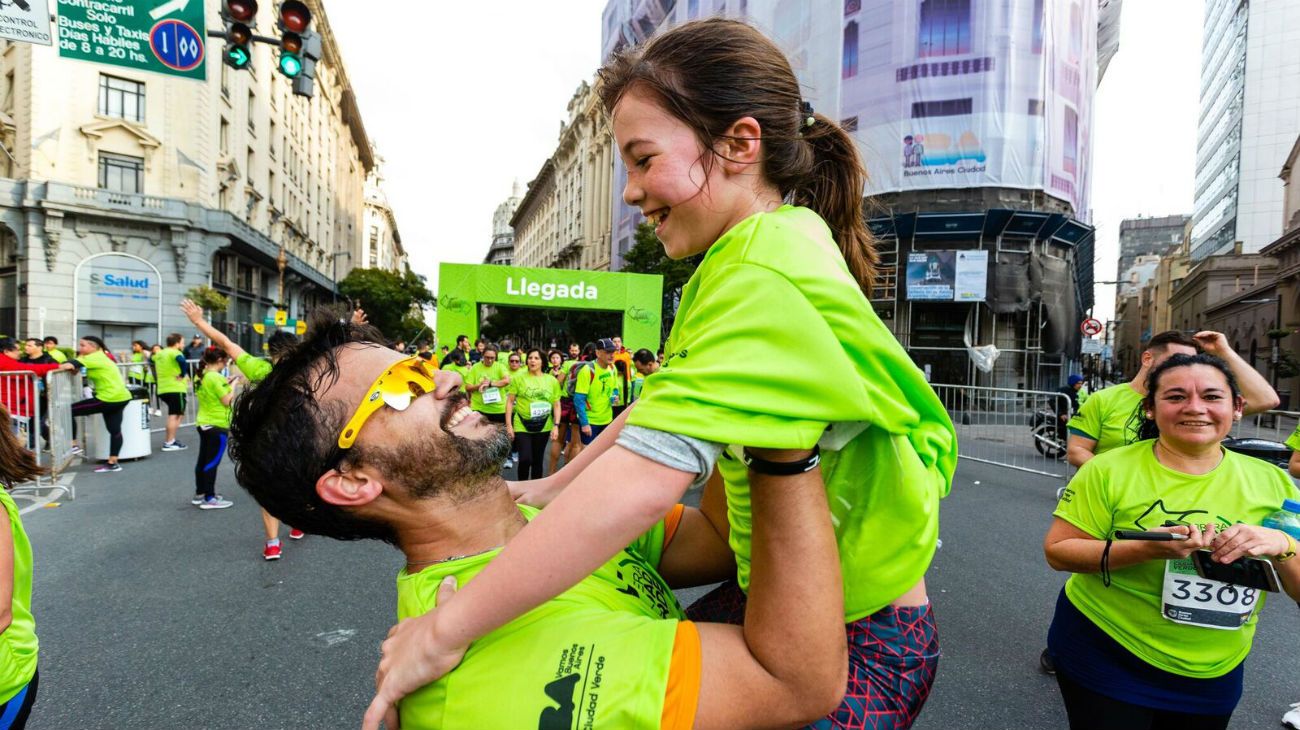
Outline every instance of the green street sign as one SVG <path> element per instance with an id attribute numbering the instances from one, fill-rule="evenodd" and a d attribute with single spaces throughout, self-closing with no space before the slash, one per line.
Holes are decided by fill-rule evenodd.
<path id="1" fill-rule="evenodd" d="M 201 80 L 205 79 L 206 36 L 203 0 L 57 0 L 57 22 L 59 55 L 64 57 Z"/>

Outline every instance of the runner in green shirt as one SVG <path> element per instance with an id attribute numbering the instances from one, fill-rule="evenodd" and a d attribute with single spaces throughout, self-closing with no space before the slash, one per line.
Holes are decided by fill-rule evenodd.
<path id="1" fill-rule="evenodd" d="M 1203 330 L 1191 338 L 1180 331 L 1171 330 L 1153 335 L 1143 349 L 1140 369 L 1131 382 L 1111 386 L 1092 394 L 1068 424 L 1067 459 L 1072 466 L 1079 467 L 1094 456 L 1113 448 L 1133 442 L 1137 407 L 1146 393 L 1146 381 L 1150 372 L 1173 354 L 1194 354 L 1199 351 L 1216 356 L 1228 363 L 1241 388 L 1246 401 L 1246 414 L 1262 412 L 1277 407 L 1279 399 L 1267 380 L 1235 352 L 1221 333 Z"/>
<path id="2" fill-rule="evenodd" d="M 181 349 L 185 338 L 179 333 L 170 333 L 166 339 L 166 346 L 150 358 L 157 377 L 157 389 L 158 399 L 167 406 L 166 432 L 162 451 L 174 451 L 183 450 L 188 447 L 176 439 L 177 433 L 186 413 L 186 399 L 190 386 L 189 379 L 190 367 Z"/>
<path id="3" fill-rule="evenodd" d="M 791 477 L 760 477 L 753 506 L 763 537 L 754 560 L 771 582 L 755 594 L 745 627 L 686 622 L 667 582 L 728 573 L 729 553 L 698 510 L 676 506 L 627 547 L 602 560 L 572 588 L 482 639 L 448 678 L 413 693 L 398 706 L 402 728 L 473 728 L 480 730 L 589 727 L 735 730 L 802 724 L 833 706 L 844 682 L 843 638 L 834 636 L 840 620 L 833 541 L 824 495 L 815 472 Z M 536 517 L 536 509 L 515 505 L 497 467 L 508 446 L 503 432 L 469 409 L 450 375 L 405 365 L 401 354 L 359 340 L 368 333 L 332 320 L 325 328 L 311 331 L 296 353 L 238 401 L 232 425 L 240 481 L 259 502 L 316 533 L 332 537 L 384 539 L 402 550 L 407 565 L 398 575 L 398 615 L 404 618 L 443 610 L 457 583 L 465 585 Z M 365 718 L 366 728 L 377 728 L 386 708 L 377 705 Z M 314 377 L 325 362 L 337 368 L 337 379 Z M 404 398 L 412 388 L 434 396 L 417 404 Z M 317 446 L 283 452 L 286 440 Z M 791 599 L 804 592 L 820 597 L 814 602 Z"/>
<path id="4" fill-rule="evenodd" d="M 110 436 L 110 448 L 107 463 L 97 466 L 94 471 L 98 473 L 123 471 L 117 460 L 124 441 L 121 430 L 123 411 L 131 399 L 118 366 L 104 352 L 106 348 L 104 342 L 96 336 L 88 335 L 78 340 L 78 357 L 72 361 L 74 365 L 83 369 L 94 390 L 94 396 L 77 402 L 72 405 L 73 418 L 97 414 L 103 414 L 106 429 Z"/>
<path id="5" fill-rule="evenodd" d="M 595 361 L 578 373 L 573 398 L 576 417 L 579 424 L 582 445 L 589 445 L 613 420 L 613 407 L 621 396 L 617 374 L 613 367 L 614 345 L 612 339 L 602 338 L 595 343 Z"/>
<path id="6" fill-rule="evenodd" d="M 542 371 L 542 352 L 535 348 L 526 353 L 527 366 L 524 373 L 512 375 L 507 398 L 506 413 L 507 434 L 514 444 L 514 450 L 519 456 L 518 480 L 542 479 L 547 440 L 559 442 L 560 399 L 561 389 L 555 377 Z"/>
<path id="7" fill-rule="evenodd" d="M 54 360 L 60 364 L 67 361 L 67 357 L 58 346 L 58 338 L 51 336 L 46 336 L 43 341 L 45 350 Z"/>
<path id="8" fill-rule="evenodd" d="M 39 681 L 38 662 L 38 641 L 31 607 L 33 566 L 32 549 L 22 523 L 18 508 L 8 492 L 11 486 L 34 479 L 46 471 L 37 462 L 35 456 L 12 432 L 7 414 L 0 408 L 3 422 L 0 426 L 0 441 L 4 441 L 0 454 L 0 500 L 5 524 L 0 526 L 0 597 L 7 603 L 0 607 L 0 663 L 0 720 L 7 727 L 24 727 L 36 698 Z"/>
<path id="9" fill-rule="evenodd" d="M 1258 525 L 1285 500 L 1300 498 L 1300 493 L 1282 471 L 1265 462 L 1224 449 L 1221 443 L 1241 416 L 1244 402 L 1223 361 L 1211 356 L 1179 354 L 1150 370 L 1151 390 L 1139 408 L 1139 441 L 1110 450 L 1088 461 L 1064 491 L 1043 545 L 1050 566 L 1071 573 L 1057 606 L 1049 641 L 1071 726 L 1120 727 L 1141 707 L 1153 726 L 1225 727 L 1241 693 L 1241 663 L 1249 652 L 1264 592 L 1199 577 L 1190 556 L 1198 550 L 1210 550 L 1214 561 L 1227 564 L 1243 556 L 1272 559 L 1287 594 L 1300 600 L 1300 560 L 1294 560 L 1296 542 L 1283 532 Z M 1120 539 L 1115 530 L 1166 532 L 1186 537 L 1164 542 Z"/>
<path id="10" fill-rule="evenodd" d="M 229 364 L 229 359 L 224 350 L 214 347 L 204 351 L 201 363 L 202 373 L 196 395 L 198 403 L 198 414 L 196 420 L 200 443 L 195 469 L 196 497 L 201 497 L 198 507 L 204 510 L 224 509 L 232 506 L 232 502 L 216 494 L 215 487 L 217 469 L 226 451 L 234 390 L 222 372 Z"/>
<path id="11" fill-rule="evenodd" d="M 485 415 L 491 422 L 505 425 L 505 389 L 509 384 L 510 380 L 506 365 L 499 360 L 498 351 L 495 346 L 487 345 L 482 352 L 481 359 L 468 369 L 468 374 L 464 377 L 466 389 L 470 395 L 472 409 Z"/>
<path id="12" fill-rule="evenodd" d="M 144 364 L 150 359 L 146 352 L 147 344 L 142 340 L 136 340 L 132 342 L 132 351 L 130 355 L 130 362 L 135 363 L 129 370 L 128 375 L 130 382 L 134 385 L 144 385 L 146 382 L 145 375 L 149 368 Z"/>

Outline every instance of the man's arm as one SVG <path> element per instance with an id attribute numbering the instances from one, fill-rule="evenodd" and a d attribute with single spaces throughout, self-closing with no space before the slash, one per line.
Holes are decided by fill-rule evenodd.
<path id="1" fill-rule="evenodd" d="M 1245 401 L 1244 415 L 1259 413 L 1276 408 L 1281 403 L 1278 395 L 1265 378 L 1252 366 L 1231 348 L 1225 336 L 1221 333 L 1210 331 L 1202 331 L 1193 336 L 1201 345 L 1204 351 L 1225 361 L 1229 366 L 1236 380 Z"/>
<path id="2" fill-rule="evenodd" d="M 792 477 L 775 477 L 749 472 L 754 521 L 750 589 L 743 628 L 718 624 L 698 624 L 702 653 L 700 696 L 694 726 L 697 730 L 727 730 L 802 725 L 828 714 L 839 704 L 847 686 L 847 656 L 840 561 L 820 469 Z M 792 461 L 808 451 L 759 453 L 774 461 Z"/>
<path id="3" fill-rule="evenodd" d="M 183 299 L 180 305 L 182 310 L 190 321 L 207 337 L 212 341 L 213 345 L 226 352 L 233 362 L 246 352 L 226 336 L 206 321 L 201 308 L 189 299 Z"/>
<path id="4" fill-rule="evenodd" d="M 1066 454 L 1067 460 L 1072 466 L 1078 468 L 1095 456 L 1095 450 L 1097 441 L 1076 433 L 1070 433 L 1067 440 L 1067 450 Z"/>

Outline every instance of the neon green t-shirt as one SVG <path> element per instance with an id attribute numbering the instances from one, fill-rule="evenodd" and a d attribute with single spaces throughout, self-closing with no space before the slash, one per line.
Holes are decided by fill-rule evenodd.
<path id="1" fill-rule="evenodd" d="M 513 426 L 516 431 L 528 431 L 523 423 L 524 419 L 545 416 L 546 422 L 541 428 L 533 429 L 532 433 L 547 432 L 554 426 L 553 405 L 560 400 L 561 391 L 558 381 L 551 375 L 544 373 L 532 375 L 526 371 L 518 375 L 512 375 L 509 390 L 515 397 Z"/>
<path id="2" fill-rule="evenodd" d="M 142 364 L 149 358 L 144 352 L 131 352 L 130 362 L 135 363 L 129 370 L 129 375 L 133 380 L 140 381 L 144 380 L 146 369 Z"/>
<path id="3" fill-rule="evenodd" d="M 939 500 L 948 493 L 957 458 L 956 434 L 945 409 L 911 359 L 875 313 L 848 270 L 826 224 L 810 209 L 785 206 L 774 212 L 750 216 L 714 243 L 685 287 L 662 367 L 648 379 L 627 423 L 726 444 L 768 448 L 809 448 L 820 442 L 823 474 L 833 515 L 844 575 L 846 619 L 851 622 L 881 609 L 916 584 L 926 572 L 937 547 Z M 726 486 L 731 547 L 736 554 L 741 587 L 748 587 L 751 525 L 748 473 L 737 458 L 718 460 Z"/>
<path id="4" fill-rule="evenodd" d="M 86 370 L 86 376 L 91 382 L 97 399 L 107 403 L 115 403 L 129 400 L 130 396 L 127 390 L 120 371 L 115 363 L 111 361 L 103 351 L 98 350 L 83 356 L 79 355 L 77 359 Z"/>
<path id="5" fill-rule="evenodd" d="M 177 358 L 183 359 L 183 353 L 177 349 L 169 347 L 161 350 L 151 358 L 154 364 L 158 381 L 157 392 L 161 394 L 174 393 L 188 393 L 188 387 Z"/>
<path id="6" fill-rule="evenodd" d="M 1138 420 L 1133 417 L 1144 398 L 1127 383 L 1122 383 L 1102 389 L 1090 396 L 1068 423 L 1068 428 L 1071 433 L 1096 441 L 1094 455 L 1134 442 Z"/>
<path id="7" fill-rule="evenodd" d="M 1285 445 L 1293 450 L 1300 450 L 1300 426 L 1297 426 L 1296 430 L 1292 434 L 1285 442 Z"/>
<path id="8" fill-rule="evenodd" d="M 6 703 L 31 681 L 37 666 L 38 645 L 31 605 L 33 561 L 31 546 L 22 524 L 17 507 L 7 491 L 0 486 L 0 501 L 7 515 L 14 550 L 13 589 L 10 607 L 12 622 L 0 635 L 0 704 Z"/>
<path id="9" fill-rule="evenodd" d="M 505 414 L 505 400 L 508 386 L 498 387 L 491 386 L 484 391 L 479 391 L 473 388 L 484 381 L 498 381 L 509 376 L 506 366 L 498 359 L 492 366 L 485 366 L 481 361 L 468 368 L 468 373 L 462 376 L 466 387 L 470 394 L 472 410 L 490 414 Z"/>
<path id="10" fill-rule="evenodd" d="M 587 397 L 587 416 L 589 424 L 595 426 L 607 425 L 613 420 L 612 399 L 618 389 L 619 376 L 612 367 L 608 369 L 603 368 L 595 361 L 578 373 L 574 390 L 575 395 L 584 393 Z"/>
<path id="11" fill-rule="evenodd" d="M 678 626 L 684 615 L 670 589 L 651 566 L 658 556 L 641 554 L 641 544 L 654 541 L 654 530 L 636 544 L 621 552 L 575 586 L 473 643 L 458 666 L 445 677 L 407 696 L 398 704 L 403 730 L 466 728 L 513 730 L 517 728 L 660 728 Z M 398 620 L 426 613 L 435 607 L 437 587 L 446 576 L 454 575 L 463 588 L 500 552 L 496 551 L 430 566 L 413 575 L 402 569 L 397 578 Z M 530 520 L 538 511 L 521 505 L 520 510 Z M 662 547 L 663 531 L 656 538 Z"/>
<path id="12" fill-rule="evenodd" d="M 59 348 L 54 348 L 45 351 L 56 361 L 61 364 L 67 361 L 67 357 Z"/>
<path id="13" fill-rule="evenodd" d="M 510 370 L 507 365 L 508 373 L 509 377 L 513 380 L 515 377 L 520 376 L 527 374 L 528 371 L 526 366 L 522 366 L 519 368 Z"/>
<path id="14" fill-rule="evenodd" d="M 265 379 L 270 373 L 272 369 L 272 363 L 268 360 L 255 357 L 249 353 L 245 352 L 235 359 L 235 365 L 250 383 L 257 383 Z"/>
<path id="15" fill-rule="evenodd" d="M 195 424 L 202 426 L 212 426 L 229 430 L 231 418 L 231 407 L 221 403 L 221 399 L 231 392 L 232 388 L 226 378 L 220 372 L 213 370 L 208 370 L 203 375 L 196 393 L 199 406 Z"/>
<path id="16" fill-rule="evenodd" d="M 1286 499 L 1297 499 L 1297 491 L 1284 471 L 1263 461 L 1225 450 L 1223 459 L 1215 469 L 1204 475 L 1187 475 L 1160 464 L 1153 452 L 1155 440 L 1145 440 L 1106 452 L 1088 461 L 1077 473 L 1063 493 L 1054 515 L 1101 541 L 1108 538 L 1118 529 L 1149 530 L 1169 520 L 1203 525 L 1212 522 L 1221 530 L 1239 522 L 1257 525 Z M 1099 573 L 1071 575 L 1065 587 L 1067 597 L 1091 621 L 1135 655 L 1161 670 L 1189 677 L 1206 678 L 1222 676 L 1237 666 L 1249 653 L 1258 616 L 1258 608 L 1241 629 L 1229 630 L 1186 625 L 1166 619 L 1162 612 L 1166 561 L 1150 561 L 1111 571 L 1112 585 L 1106 588 Z M 1262 591 L 1255 606 L 1265 603 Z"/>

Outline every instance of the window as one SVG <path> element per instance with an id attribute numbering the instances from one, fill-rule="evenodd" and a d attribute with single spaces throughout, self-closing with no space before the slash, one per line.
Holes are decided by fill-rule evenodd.
<path id="1" fill-rule="evenodd" d="M 917 118 L 966 115 L 972 114 L 972 98 L 934 101 L 913 102 L 911 112 L 911 118 Z"/>
<path id="2" fill-rule="evenodd" d="M 276 150 L 277 126 L 275 122 L 271 120 L 269 128 L 269 155 L 271 159 L 276 159 Z"/>
<path id="3" fill-rule="evenodd" d="M 229 154 L 229 123 L 225 118 L 221 118 L 219 128 L 219 148 L 220 152 L 223 156 Z"/>
<path id="4" fill-rule="evenodd" d="M 1031 116 L 1043 116 L 1044 114 L 1043 100 L 1033 99 L 1029 99 L 1027 105 L 1027 113 Z"/>
<path id="5" fill-rule="evenodd" d="M 138 82 L 100 74 L 98 114 L 105 116 L 120 118 L 132 121 L 143 123 L 145 110 L 145 85 Z"/>
<path id="6" fill-rule="evenodd" d="M 248 147 L 246 154 L 246 168 L 245 172 L 247 180 L 251 186 L 253 179 L 253 170 L 255 158 L 255 153 L 253 147 Z"/>
<path id="7" fill-rule="evenodd" d="M 143 159 L 139 158 L 101 152 L 99 156 L 99 187 L 106 190 L 128 193 L 143 193 Z"/>
<path id="8" fill-rule="evenodd" d="M 918 56 L 922 58 L 963 54 L 970 52 L 971 40 L 971 0 L 921 0 L 918 38 Z"/>
<path id="9" fill-rule="evenodd" d="M 847 79 L 857 75 L 858 64 L 859 27 L 857 21 L 851 21 L 845 25 L 843 36 L 842 78 Z"/>
<path id="10" fill-rule="evenodd" d="M 222 96 L 229 100 L 229 76 L 230 68 L 227 64 L 223 63 L 221 65 L 221 90 Z"/>
<path id="11" fill-rule="evenodd" d="M 249 132 L 254 134 L 256 133 L 255 114 L 255 95 L 251 90 L 248 95 L 247 114 L 247 121 Z"/>

